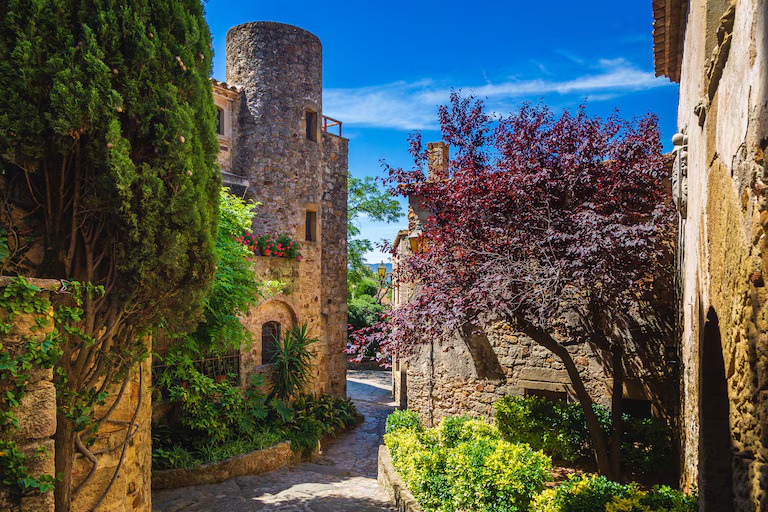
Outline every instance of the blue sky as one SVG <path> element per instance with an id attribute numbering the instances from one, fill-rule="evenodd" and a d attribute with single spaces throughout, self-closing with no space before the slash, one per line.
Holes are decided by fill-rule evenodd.
<path id="1" fill-rule="evenodd" d="M 344 135 L 350 139 L 349 167 L 354 176 L 382 176 L 381 159 L 395 166 L 410 166 L 406 137 L 411 130 L 422 130 L 426 142 L 440 140 L 436 130 L 436 105 L 446 103 L 451 87 L 485 98 L 490 111 L 508 113 L 524 102 L 544 102 L 556 109 L 571 109 L 586 101 L 589 114 L 607 116 L 617 107 L 621 116 L 629 118 L 651 111 L 658 114 L 665 148 L 670 151 L 675 125 L 678 87 L 664 78 L 655 78 L 653 69 L 651 0 L 607 1 L 550 0 L 546 2 L 494 1 L 425 1 L 421 0 L 377 2 L 353 1 L 312 2 L 300 0 L 286 1 L 208 0 L 206 10 L 214 41 L 214 78 L 225 80 L 225 35 L 231 26 L 250 21 L 275 21 L 296 25 L 317 35 L 323 43 L 324 114 L 344 122 Z M 375 241 L 384 238 L 391 240 L 402 225 L 373 223 L 364 218 L 361 224 L 363 236 Z M 387 257 L 377 252 L 367 256 L 371 263 Z"/>

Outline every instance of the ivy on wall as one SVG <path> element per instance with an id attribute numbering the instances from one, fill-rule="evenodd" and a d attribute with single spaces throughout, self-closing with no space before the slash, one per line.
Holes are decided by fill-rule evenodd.
<path id="1" fill-rule="evenodd" d="M 33 476 L 27 466 L 29 458 L 20 449 L 16 442 L 9 439 L 13 430 L 19 428 L 19 419 L 14 412 L 26 393 L 31 371 L 52 368 L 62 354 L 58 333 L 55 328 L 40 339 L 39 332 L 48 328 L 53 319 L 54 313 L 49 299 L 42 292 L 40 288 L 29 283 L 22 276 L 11 280 L 0 295 L 0 384 L 0 461 L 0 480 L 13 491 L 22 494 L 37 492 L 43 493 L 53 490 L 55 478 L 51 475 Z M 29 329 L 30 333 L 21 335 L 22 346 L 4 344 L 11 334 L 15 322 L 21 315 L 32 317 L 34 322 Z"/>

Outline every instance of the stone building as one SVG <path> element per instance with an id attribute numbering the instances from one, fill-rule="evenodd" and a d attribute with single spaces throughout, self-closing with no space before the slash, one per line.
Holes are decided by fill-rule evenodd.
<path id="1" fill-rule="evenodd" d="M 344 395 L 346 390 L 346 361 L 344 351 L 347 331 L 346 286 L 346 249 L 348 140 L 341 136 L 341 123 L 322 115 L 322 48 L 318 37 L 297 27 L 273 22 L 255 22 L 236 26 L 228 32 L 226 42 L 227 83 L 213 81 L 212 90 L 219 113 L 220 164 L 224 183 L 237 193 L 260 203 L 253 224 L 253 233 L 274 235 L 286 234 L 301 244 L 301 261 L 259 256 L 254 259 L 257 272 L 265 281 L 280 280 L 284 285 L 282 293 L 264 301 L 252 310 L 244 320 L 255 341 L 250 349 L 241 355 L 241 375 L 244 380 L 267 362 L 276 336 L 280 337 L 293 324 L 307 322 L 311 335 L 320 339 L 315 348 L 313 391 Z"/>
<path id="2" fill-rule="evenodd" d="M 768 136 L 768 0 L 653 0 L 655 72 L 680 84 L 675 172 L 676 200 L 680 216 L 680 251 L 678 267 L 681 274 L 682 360 L 683 487 L 699 486 L 702 511 L 768 511 L 768 314 L 766 289 L 768 209 L 766 181 Z"/>
<path id="3" fill-rule="evenodd" d="M 444 416 L 460 414 L 493 417 L 493 402 L 506 395 L 537 396 L 554 400 L 577 401 L 564 364 L 552 353 L 505 323 L 497 323 L 480 335 L 472 332 L 457 332 L 449 342 L 429 341 L 406 358 L 393 360 L 393 396 L 400 406 L 415 410 L 429 423 L 434 424 Z M 664 354 L 673 340 L 668 332 L 646 325 L 636 332 L 627 333 L 627 337 L 637 341 L 643 335 L 643 344 L 628 342 L 624 366 L 626 378 L 624 386 L 623 411 L 639 416 L 660 416 L 670 422 L 675 413 L 676 382 L 674 373 L 664 362 Z M 587 390 L 596 403 L 610 407 L 612 383 L 610 364 L 597 348 L 586 344 L 576 344 L 569 347 Z M 428 214 L 420 208 L 417 198 L 411 197 L 408 215 L 409 228 L 399 232 L 393 245 L 396 251 L 393 261 L 393 307 L 408 303 L 419 283 L 397 282 L 397 269 L 401 259 L 419 248 L 416 242 L 421 231 L 421 223 Z M 440 179 L 448 165 L 448 147 L 441 142 L 429 144 L 429 179 Z M 655 352 L 651 358 L 647 354 L 651 348 Z"/>
<path id="4" fill-rule="evenodd" d="M 243 320 L 256 339 L 250 350 L 239 357 L 243 380 L 263 367 L 265 353 L 292 324 L 307 322 L 312 336 L 317 338 L 311 391 L 346 395 L 346 302 L 347 140 L 341 137 L 341 123 L 322 115 L 321 43 L 314 35 L 295 27 L 274 23 L 250 23 L 232 28 L 227 37 L 227 83 L 212 81 L 213 98 L 219 110 L 219 162 L 224 183 L 236 193 L 261 203 L 252 230 L 257 233 L 286 234 L 301 244 L 302 261 L 256 256 L 254 264 L 260 279 L 282 281 L 282 292 L 261 302 Z M 151 511 L 151 423 L 153 412 L 151 392 L 151 363 L 148 359 L 132 368 L 123 385 L 108 388 L 108 398 L 94 409 L 96 417 L 108 416 L 93 436 L 91 450 L 98 455 L 98 464 L 77 453 L 73 467 L 73 510 Z M 18 410 L 21 429 L 15 439 L 28 455 L 35 455 L 29 465 L 33 474 L 53 474 L 54 443 L 51 437 L 56 429 L 55 393 L 48 370 L 30 380 L 28 397 Z M 10 494 L 0 484 L 0 510 L 53 511 L 53 493 L 12 502 Z M 14 333 L 2 343 L 16 347 L 22 333 Z M 46 294 L 58 287 L 59 281 L 40 284 Z M 47 453 L 36 454 L 37 447 L 47 448 Z M 8 283 L 0 279 L 0 289 Z M 6 185 L 0 178 L 0 190 Z"/>

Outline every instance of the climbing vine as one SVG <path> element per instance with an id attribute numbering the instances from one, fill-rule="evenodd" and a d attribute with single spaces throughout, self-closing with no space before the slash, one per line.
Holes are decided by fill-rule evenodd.
<path id="1" fill-rule="evenodd" d="M 94 419 L 94 406 L 104 404 L 109 394 L 106 389 L 107 382 L 125 382 L 113 405 L 118 403 L 125 388 L 127 372 L 105 382 L 101 385 L 76 391 L 69 385 L 70 377 L 60 362 L 64 344 L 76 345 L 83 349 L 93 346 L 95 341 L 83 328 L 83 303 L 87 298 L 103 295 L 104 288 L 87 283 L 61 281 L 53 303 L 38 287 L 21 277 L 14 277 L 8 281 L 0 296 L 0 386 L 0 481 L 18 494 L 43 493 L 53 490 L 56 479 L 51 475 L 33 476 L 27 466 L 29 459 L 11 438 L 13 430 L 19 428 L 19 419 L 15 412 L 25 395 L 33 371 L 53 368 L 57 399 L 57 414 L 69 420 L 74 427 L 78 449 L 87 456 L 99 424 L 114 410 L 114 405 L 103 418 Z M 28 335 L 16 331 L 29 330 Z M 27 330 L 22 326 L 32 323 Z M 42 448 L 34 455 L 40 455 Z"/>
<path id="2" fill-rule="evenodd" d="M 62 354 L 58 333 L 54 328 L 41 338 L 39 333 L 50 325 L 54 313 L 49 299 L 42 294 L 40 288 L 29 283 L 22 277 L 11 279 L 0 296 L 0 392 L 0 479 L 4 485 L 22 494 L 33 492 L 46 493 L 54 488 L 54 477 L 50 475 L 34 476 L 30 474 L 27 464 L 29 459 L 9 437 L 14 429 L 19 428 L 19 419 L 14 413 L 25 394 L 32 371 L 52 368 Z M 20 315 L 28 315 L 34 319 L 29 329 L 30 333 L 20 337 L 22 343 L 8 343 L 14 324 Z"/>

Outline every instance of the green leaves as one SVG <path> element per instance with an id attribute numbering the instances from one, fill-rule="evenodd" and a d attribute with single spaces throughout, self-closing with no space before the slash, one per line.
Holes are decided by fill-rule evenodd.
<path id="1" fill-rule="evenodd" d="M 5 390 L 0 399 L 0 439 L 0 456 L 0 471 L 2 482 L 19 493 L 46 492 L 52 489 L 54 480 L 49 474 L 33 478 L 26 465 L 29 457 L 20 451 L 15 442 L 7 439 L 10 430 L 19 428 L 19 419 L 14 413 L 26 393 L 28 381 L 33 370 L 50 368 L 58 361 L 62 354 L 60 339 L 55 328 L 41 339 L 40 335 L 23 335 L 17 334 L 24 343 L 20 349 L 16 343 L 14 348 L 0 343 L 0 380 Z M 4 336 L 10 333 L 19 315 L 23 315 L 27 322 L 31 317 L 34 321 L 30 328 L 33 332 L 48 325 L 49 317 L 52 313 L 51 304 L 40 288 L 30 284 L 20 276 L 11 280 L 5 287 L 0 295 L 0 313 L 9 319 L 9 323 L 0 323 L 0 333 Z"/>
<path id="2" fill-rule="evenodd" d="M 397 411 L 388 418 L 385 440 L 396 468 L 425 511 L 457 512 L 467 510 L 491 512 L 526 512 L 531 499 L 544 488 L 544 483 L 550 480 L 551 460 L 541 452 L 532 450 L 526 445 L 518 445 L 501 440 L 499 431 L 490 424 L 464 416 L 445 418 L 437 428 L 425 429 L 414 412 Z"/>
<path id="3" fill-rule="evenodd" d="M 309 380 L 313 356 L 310 347 L 313 343 L 318 342 L 317 338 L 310 337 L 307 324 L 303 323 L 294 326 L 286 332 L 282 341 L 278 343 L 271 364 L 270 374 L 273 381 L 273 388 L 270 395 L 283 400 L 287 400 L 303 392 Z"/>
<path id="4" fill-rule="evenodd" d="M 369 240 L 355 238 L 361 234 L 358 224 L 359 218 L 363 215 L 372 220 L 391 223 L 396 222 L 401 218 L 402 214 L 400 205 L 394 197 L 380 187 L 374 178 L 369 176 L 362 179 L 355 178 L 349 173 L 348 178 L 348 265 L 351 282 L 355 282 L 370 272 L 363 259 L 364 254 L 372 250 L 373 246 Z"/>
<path id="5" fill-rule="evenodd" d="M 0 227 L 0 272 L 4 268 L 6 260 L 10 255 L 10 251 L 8 243 L 8 231 L 4 228 Z"/>
<path id="6" fill-rule="evenodd" d="M 216 244 L 217 265 L 212 286 L 204 300 L 204 319 L 190 335 L 203 353 L 221 354 L 233 348 L 238 348 L 249 344 L 251 340 L 250 334 L 240 321 L 239 317 L 247 313 L 260 297 L 262 285 L 257 279 L 249 259 L 249 250 L 236 240 L 244 231 L 250 229 L 256 203 L 248 203 L 228 192 L 227 188 L 221 188 L 220 195 L 221 205 Z"/>

